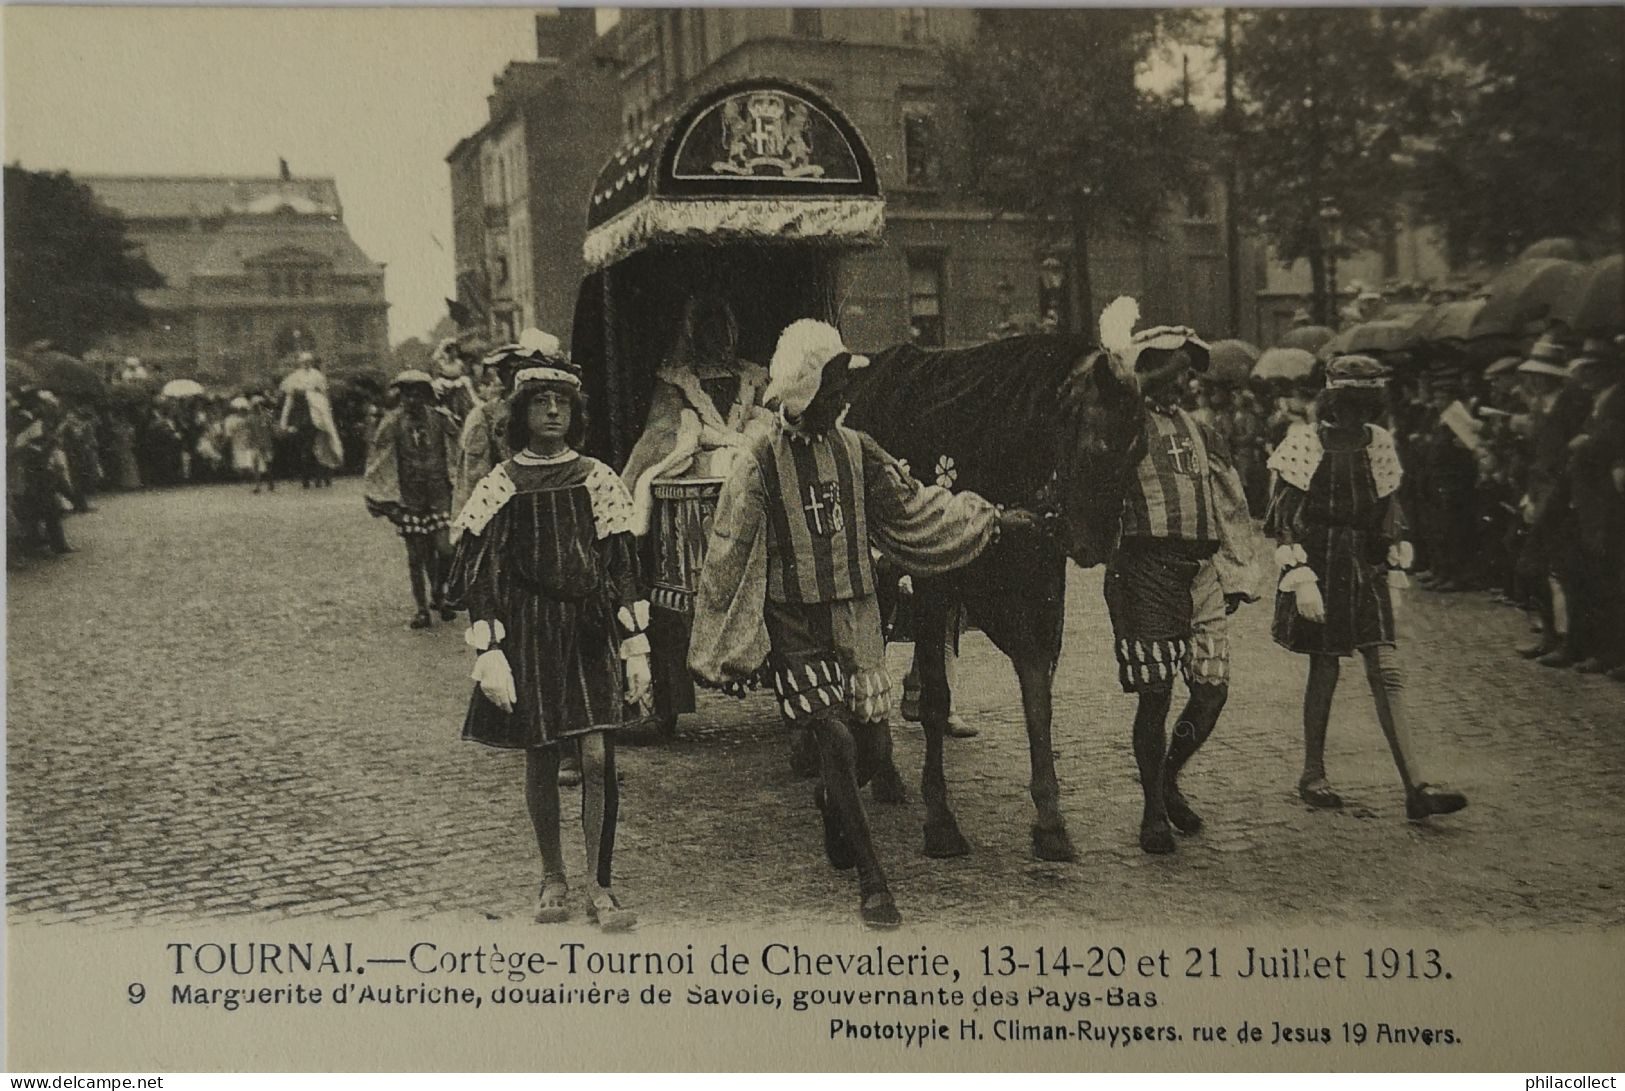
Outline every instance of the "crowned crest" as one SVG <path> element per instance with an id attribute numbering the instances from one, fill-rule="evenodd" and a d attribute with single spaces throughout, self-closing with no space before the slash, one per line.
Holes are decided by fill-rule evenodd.
<path id="1" fill-rule="evenodd" d="M 751 177 L 765 168 L 772 168 L 785 178 L 822 177 L 823 167 L 811 162 L 812 150 L 809 128 L 810 116 L 806 105 L 783 94 L 769 91 L 756 91 L 733 96 L 723 103 L 721 143 L 725 158 L 710 164 L 715 172 Z"/>

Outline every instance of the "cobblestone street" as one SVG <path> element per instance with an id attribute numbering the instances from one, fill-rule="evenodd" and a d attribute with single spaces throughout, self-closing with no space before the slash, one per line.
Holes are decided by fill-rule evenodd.
<path id="1" fill-rule="evenodd" d="M 242 915 L 355 917 L 386 913 L 528 920 L 541 868 L 521 797 L 522 758 L 459 741 L 470 660 L 459 623 L 409 632 L 410 601 L 397 537 L 363 512 L 358 482 L 324 491 L 209 488 L 103 498 L 99 513 L 68 521 L 76 556 L 28 563 L 8 575 L 8 909 L 14 921 L 157 922 Z M 922 857 L 917 778 L 922 742 L 916 725 L 897 725 L 899 759 L 916 801 L 871 812 L 905 918 L 936 923 L 1342 921 L 1460 926 L 1590 926 L 1625 922 L 1625 813 L 1616 803 L 1625 771 L 1625 685 L 1529 665 L 1510 652 L 1526 636 L 1522 616 L 1477 594 L 1409 593 L 1405 608 L 1408 701 L 1434 778 L 1468 792 L 1467 811 L 1412 827 L 1359 669 L 1345 669 L 1332 724 L 1327 766 L 1351 805 L 1337 813 L 1311 813 L 1293 791 L 1302 755 L 1298 712 L 1306 663 L 1269 642 L 1267 603 L 1239 614 L 1232 698 L 1216 734 L 1187 775 L 1187 793 L 1209 822 L 1172 857 L 1148 858 L 1136 846 L 1139 796 L 1128 739 L 1132 702 L 1117 690 L 1097 571 L 1073 571 L 1068 632 L 1057 685 L 1056 745 L 1064 806 L 1081 859 L 1066 866 L 1030 857 L 1026 745 L 1014 672 L 978 633 L 966 638 L 957 701 L 982 736 L 949 743 L 949 787 L 974 854 L 946 862 Z M 770 699 L 706 697 L 673 746 L 625 750 L 617 882 L 647 923 L 854 922 L 855 885 L 826 866 L 809 784 L 792 778 Z M 574 817 L 565 832 L 574 875 L 582 874 Z M 901 678 L 909 648 L 893 648 L 894 677 Z"/>

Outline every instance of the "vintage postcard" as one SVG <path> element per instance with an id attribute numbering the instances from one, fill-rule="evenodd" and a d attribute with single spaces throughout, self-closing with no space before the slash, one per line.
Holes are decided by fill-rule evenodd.
<path id="1" fill-rule="evenodd" d="M 16 1072 L 708 1070 L 1487 1071 L 1601 1081 L 1625 1065 L 1625 813 L 1625 358 L 1620 215 L 1623 8 L 176 8 L 4 7 L 6 567 L 6 1067 Z"/>

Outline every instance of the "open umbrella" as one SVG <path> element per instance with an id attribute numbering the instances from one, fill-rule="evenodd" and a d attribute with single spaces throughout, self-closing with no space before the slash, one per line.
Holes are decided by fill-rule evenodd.
<path id="1" fill-rule="evenodd" d="M 1356 324 L 1340 332 L 1321 347 L 1319 354 L 1321 359 L 1328 360 L 1334 356 L 1353 353 L 1392 352 L 1403 349 L 1413 321 L 1402 319 L 1387 319 Z"/>
<path id="2" fill-rule="evenodd" d="M 45 350 L 19 354 L 11 361 L 15 366 L 15 375 L 19 380 L 64 396 L 87 399 L 102 398 L 106 391 L 106 384 L 93 367 L 61 351 Z"/>
<path id="3" fill-rule="evenodd" d="M 1403 342 L 1404 347 L 1448 341 L 1464 341 L 1471 335 L 1474 321 L 1485 306 L 1486 300 L 1482 298 L 1448 301 L 1436 305 L 1413 323 L 1407 332 Z"/>
<path id="4" fill-rule="evenodd" d="M 168 399 L 181 399 L 200 396 L 205 393 L 204 387 L 195 380 L 187 379 L 177 379 L 166 382 L 160 392 L 160 397 Z"/>
<path id="5" fill-rule="evenodd" d="M 1587 267 L 1584 278 L 1571 294 L 1564 298 L 1554 310 L 1552 316 L 1566 323 L 1576 332 L 1592 334 L 1617 331 L 1625 327 L 1625 284 L 1622 280 L 1622 270 L 1625 266 L 1625 256 L 1616 254 L 1596 261 Z"/>
<path id="6" fill-rule="evenodd" d="M 1574 238 L 1552 237 L 1539 240 L 1524 249 L 1518 256 L 1519 261 L 1542 258 L 1576 261 L 1581 259 L 1580 249 Z"/>
<path id="7" fill-rule="evenodd" d="M 1335 335 L 1335 331 L 1328 327 L 1319 325 L 1309 325 L 1292 328 L 1280 337 L 1278 347 L 1301 349 L 1311 353 L 1315 352 Z"/>
<path id="8" fill-rule="evenodd" d="M 1308 378 L 1312 373 L 1316 363 L 1314 355 L 1306 349 L 1289 347 L 1276 347 L 1265 351 L 1259 359 L 1251 374 L 1254 379 L 1298 381 Z"/>
<path id="9" fill-rule="evenodd" d="M 1482 294 L 1488 297 L 1484 307 L 1473 321 L 1470 335 L 1474 337 L 1491 334 L 1517 335 L 1526 324 L 1551 317 L 1555 308 L 1580 286 L 1585 277 L 1586 267 L 1576 262 L 1551 258 L 1534 258 L 1515 262 L 1504 269 L 1486 284 Z"/>
<path id="10" fill-rule="evenodd" d="M 1215 380 L 1230 382 L 1244 382 L 1260 357 L 1260 350 L 1249 342 L 1237 339 L 1224 339 L 1210 345 L 1210 366 L 1207 376 Z"/>

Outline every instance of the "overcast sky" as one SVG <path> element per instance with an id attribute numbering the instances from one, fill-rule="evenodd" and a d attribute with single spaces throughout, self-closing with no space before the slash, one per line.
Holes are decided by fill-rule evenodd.
<path id="1" fill-rule="evenodd" d="M 87 173 L 274 175 L 283 156 L 296 176 L 334 176 L 352 235 L 373 260 L 385 263 L 392 343 L 427 331 L 445 312 L 444 297 L 454 294 L 448 171 L 443 159 L 457 140 L 483 124 L 492 79 L 509 60 L 535 57 L 533 9 L 331 11 L 91 8 L 21 9 L 4 8 L 4 162 Z"/>

